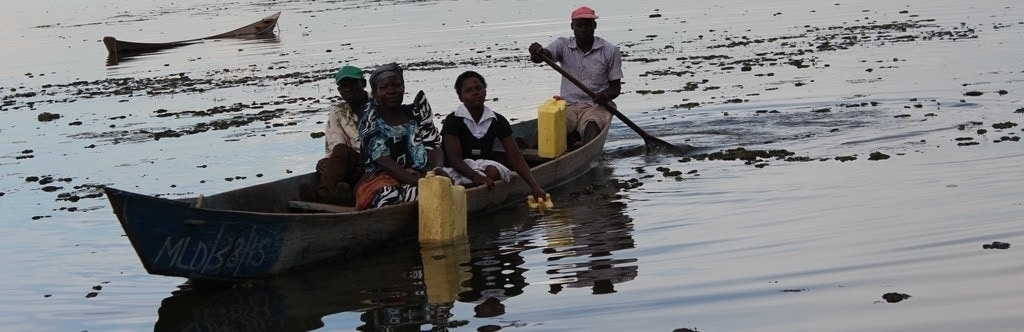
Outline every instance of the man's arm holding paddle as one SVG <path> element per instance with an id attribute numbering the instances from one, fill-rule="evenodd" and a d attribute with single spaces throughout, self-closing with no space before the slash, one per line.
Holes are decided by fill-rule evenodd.
<path id="1" fill-rule="evenodd" d="M 638 126 L 622 114 L 614 105 L 607 103 L 599 103 L 599 105 L 605 106 L 609 111 L 641 136 L 644 140 L 648 152 L 656 150 L 661 150 L 679 156 L 685 155 L 695 147 L 686 144 L 674 145 L 651 135 Z M 533 43 L 529 48 L 532 62 L 537 63 L 544 62 L 557 71 L 564 77 L 592 97 L 597 102 L 603 101 L 599 95 L 588 88 L 581 82 L 554 62 L 551 57 L 551 52 L 546 49 L 538 43 Z M 618 84 L 610 84 L 609 89 L 613 89 L 616 98 L 621 91 L 621 82 L 615 82 Z"/>

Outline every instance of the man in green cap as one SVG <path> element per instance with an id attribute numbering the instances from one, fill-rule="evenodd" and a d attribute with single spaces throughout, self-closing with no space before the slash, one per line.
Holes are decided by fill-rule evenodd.
<path id="1" fill-rule="evenodd" d="M 351 65 L 341 67 L 335 74 L 334 79 L 342 101 L 327 108 L 328 117 L 325 130 L 325 151 L 326 157 L 318 161 L 316 168 L 319 180 L 315 190 L 309 182 L 302 183 L 300 194 L 302 200 L 350 206 L 354 205 L 352 189 L 363 173 L 359 163 L 359 154 L 360 142 L 357 126 L 358 120 L 369 101 L 369 95 L 365 90 L 367 82 L 360 68 Z"/>

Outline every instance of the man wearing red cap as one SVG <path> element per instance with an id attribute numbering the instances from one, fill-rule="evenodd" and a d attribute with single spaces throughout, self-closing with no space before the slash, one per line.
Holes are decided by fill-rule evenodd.
<path id="1" fill-rule="evenodd" d="M 571 11 L 571 26 L 574 37 L 559 37 L 545 48 L 537 42 L 529 46 L 532 62 L 539 63 L 543 61 L 542 54 L 558 62 L 569 73 L 597 94 L 597 99 L 592 98 L 566 78 L 561 79 L 560 95 L 567 103 L 567 128 L 569 133 L 578 133 L 581 139 L 580 144 L 584 144 L 597 136 L 603 128 L 610 124 L 611 113 L 601 105 L 607 103 L 618 97 L 621 91 L 621 80 L 623 76 L 621 68 L 621 54 L 618 47 L 605 40 L 594 35 L 597 25 L 596 21 L 598 17 L 593 9 L 584 6 Z"/>

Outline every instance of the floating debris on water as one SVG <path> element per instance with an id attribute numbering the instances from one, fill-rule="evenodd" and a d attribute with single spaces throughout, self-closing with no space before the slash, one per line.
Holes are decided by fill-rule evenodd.
<path id="1" fill-rule="evenodd" d="M 882 297 L 886 302 L 891 303 L 897 303 L 910 298 L 911 296 L 907 294 L 901 293 L 892 292 L 884 294 L 883 293 Z"/>
<path id="2" fill-rule="evenodd" d="M 983 249 L 998 249 L 1002 250 L 1009 249 L 1011 244 L 1003 242 L 995 241 L 990 244 L 986 244 L 982 245 Z"/>

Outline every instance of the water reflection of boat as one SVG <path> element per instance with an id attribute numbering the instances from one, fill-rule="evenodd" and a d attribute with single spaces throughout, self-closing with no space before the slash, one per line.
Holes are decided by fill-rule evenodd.
<path id="1" fill-rule="evenodd" d="M 364 324 L 359 330 L 405 330 L 420 331 L 419 327 L 425 325 L 450 326 L 448 311 L 461 288 L 460 283 L 467 275 L 457 271 L 470 260 L 468 244 L 426 250 L 421 253 L 414 247 L 407 246 L 362 260 L 317 267 L 250 284 L 187 284 L 163 301 L 154 331 L 307 331 L 324 327 L 323 317 L 340 312 L 361 312 L 360 317 Z"/>
<path id="2" fill-rule="evenodd" d="M 264 36 L 256 36 L 232 38 L 232 45 L 240 48 L 251 49 L 268 48 L 281 42 L 280 38 L 276 35 L 268 35 Z M 136 53 L 127 53 L 129 54 L 116 57 L 108 57 L 105 62 L 108 67 L 140 60 L 150 57 L 154 57 L 169 51 L 173 48 L 156 49 L 151 51 Z"/>

